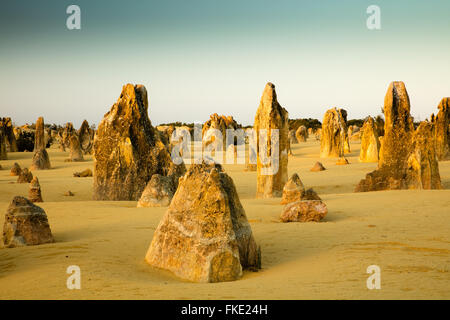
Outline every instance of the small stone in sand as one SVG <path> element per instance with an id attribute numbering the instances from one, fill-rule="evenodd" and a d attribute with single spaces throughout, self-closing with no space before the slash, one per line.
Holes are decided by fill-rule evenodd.
<path id="1" fill-rule="evenodd" d="M 340 157 L 336 163 L 336 165 L 345 165 L 349 164 L 349 161 L 344 157 Z"/>
<path id="2" fill-rule="evenodd" d="M 286 205 L 279 219 L 283 222 L 308 222 L 312 221 L 317 222 L 324 218 L 328 211 L 326 205 L 322 201 L 314 200 L 310 200 L 306 201 L 299 201 L 290 203 Z"/>
<path id="3" fill-rule="evenodd" d="M 92 171 L 90 170 L 92 169 L 86 169 L 86 170 L 79 172 L 77 172 L 73 173 L 73 176 L 76 177 L 92 177 L 93 175 Z"/>
<path id="4" fill-rule="evenodd" d="M 314 166 L 310 169 L 310 171 L 314 172 L 323 171 L 327 169 L 322 165 L 322 163 L 320 162 L 316 162 Z"/>

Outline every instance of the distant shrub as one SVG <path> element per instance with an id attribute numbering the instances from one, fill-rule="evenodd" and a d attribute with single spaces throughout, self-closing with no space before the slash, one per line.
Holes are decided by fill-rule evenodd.
<path id="1" fill-rule="evenodd" d="M 355 125 L 359 127 L 362 127 L 364 122 L 364 119 L 352 119 L 348 121 L 347 122 L 347 126 L 353 126 Z"/>
<path id="2" fill-rule="evenodd" d="M 195 127 L 194 126 L 194 123 L 187 123 L 176 121 L 178 122 L 166 123 L 160 124 L 157 126 L 171 126 L 178 127 L 185 126 L 191 128 Z"/>
<path id="3" fill-rule="evenodd" d="M 316 119 L 309 118 L 305 118 L 303 119 L 289 119 L 289 130 L 296 130 L 301 126 L 303 125 L 304 126 L 307 128 L 312 128 L 314 129 L 321 128 L 322 125 L 320 121 Z"/>

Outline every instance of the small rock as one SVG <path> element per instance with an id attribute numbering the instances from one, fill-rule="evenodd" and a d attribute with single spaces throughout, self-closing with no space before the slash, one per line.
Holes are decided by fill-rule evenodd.
<path id="1" fill-rule="evenodd" d="M 288 204 L 286 203 L 294 202 L 300 200 L 301 195 L 305 188 L 297 173 L 294 173 L 284 186 L 283 191 L 282 197 L 281 204 Z"/>
<path id="2" fill-rule="evenodd" d="M 310 169 L 310 171 L 314 172 L 323 171 L 327 169 L 322 165 L 322 163 L 320 162 L 316 162 L 314 166 Z"/>
<path id="3" fill-rule="evenodd" d="M 35 176 L 30 183 L 29 190 L 29 200 L 32 202 L 43 202 L 42 196 L 41 194 L 41 190 L 38 178 Z"/>
<path id="4" fill-rule="evenodd" d="M 3 232 L 3 240 L 4 246 L 9 248 L 21 246 L 36 245 L 55 242 L 54 241 L 45 211 L 31 202 L 30 200 L 20 196 L 15 196 L 8 208 L 5 217 Z"/>
<path id="5" fill-rule="evenodd" d="M 92 170 L 88 168 L 81 172 L 77 172 L 73 173 L 73 176 L 76 177 L 92 177 L 93 175 Z"/>
<path id="6" fill-rule="evenodd" d="M 173 197 L 175 190 L 173 190 L 173 183 L 171 177 L 162 176 L 158 174 L 154 174 L 144 190 L 138 202 L 137 207 L 165 207 L 169 205 Z"/>
<path id="7" fill-rule="evenodd" d="M 328 211 L 326 205 L 322 201 L 316 200 L 309 200 L 305 201 L 299 201 L 290 203 L 286 205 L 279 219 L 283 222 L 308 222 L 312 221 L 317 222 L 324 218 Z"/>
<path id="8" fill-rule="evenodd" d="M 17 183 L 29 183 L 31 182 L 33 178 L 33 174 L 27 169 L 29 168 L 24 168 L 19 175 L 17 181 Z"/>
<path id="9" fill-rule="evenodd" d="M 19 164 L 16 161 L 10 171 L 10 176 L 19 176 L 22 171 L 22 170 Z"/>

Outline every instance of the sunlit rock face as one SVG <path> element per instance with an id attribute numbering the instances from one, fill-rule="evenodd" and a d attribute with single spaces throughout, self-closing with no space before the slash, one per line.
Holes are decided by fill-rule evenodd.
<path id="1" fill-rule="evenodd" d="M 300 200 L 302 193 L 305 189 L 305 188 L 300 178 L 297 173 L 294 173 L 291 177 L 286 183 L 283 189 L 281 204 L 286 204 L 292 202 L 294 202 Z"/>
<path id="2" fill-rule="evenodd" d="M 35 175 L 30 183 L 29 188 L 29 194 L 28 199 L 32 202 L 43 202 L 40 184 L 38 179 Z"/>
<path id="3" fill-rule="evenodd" d="M 141 196 L 138 202 L 137 207 L 165 207 L 169 206 L 175 192 L 173 183 L 171 177 L 167 177 L 155 174 L 148 183 Z"/>
<path id="4" fill-rule="evenodd" d="M 345 152 L 346 153 L 350 152 L 350 147 L 348 135 L 348 131 L 346 123 L 347 113 L 344 109 L 332 108 L 325 113 L 322 124 L 321 139 L 320 158 L 337 157 L 343 157 Z"/>
<path id="5" fill-rule="evenodd" d="M 3 243 L 5 247 L 16 247 L 42 244 L 55 242 L 54 241 L 45 211 L 31 202 L 30 200 L 20 196 L 15 196 L 8 208 L 5 216 L 5 220 L 3 230 Z"/>
<path id="6" fill-rule="evenodd" d="M 434 128 L 434 137 L 435 141 L 436 153 L 438 160 L 446 160 L 450 159 L 450 98 L 443 98 L 440 103 L 438 107 L 439 111 L 436 117 L 433 117 L 432 121 Z"/>
<path id="7" fill-rule="evenodd" d="M 203 163 L 192 165 L 187 173 L 180 180 L 179 185 L 170 205 L 154 233 L 152 241 L 145 258 L 150 265 L 168 270 L 181 278 L 196 282 L 216 282 L 237 280 L 241 277 L 243 269 L 259 269 L 261 264 L 260 249 L 253 238 L 252 231 L 232 180 L 222 169 L 220 165 Z"/>
<path id="8" fill-rule="evenodd" d="M 299 142 L 306 142 L 308 137 L 308 132 L 306 127 L 302 125 L 303 126 L 299 126 L 295 133 L 296 138 L 298 141 Z"/>
<path id="9" fill-rule="evenodd" d="M 264 90 L 255 118 L 254 129 L 257 136 L 257 198 L 281 197 L 283 188 L 288 179 L 288 173 L 287 169 L 288 161 L 289 137 L 288 112 L 278 103 L 274 85 L 271 83 L 267 83 Z M 274 129 L 278 129 L 278 138 L 273 143 L 271 136 Z M 260 130 L 266 130 L 267 141 L 261 141 Z M 268 161 L 264 160 L 268 157 Z M 267 146 L 264 148 L 260 147 Z"/>
<path id="10" fill-rule="evenodd" d="M 7 149 L 8 152 L 19 152 L 16 139 L 14 132 L 14 126 L 13 126 L 11 118 L 7 117 L 5 118 L 0 118 L 0 127 L 3 127 L 4 133 Z"/>
<path id="11" fill-rule="evenodd" d="M 83 152 L 81 148 L 80 143 L 78 136 L 74 134 L 70 138 L 70 147 L 69 158 L 65 160 L 71 162 L 77 162 L 84 161 Z"/>
<path id="12" fill-rule="evenodd" d="M 363 125 L 361 139 L 361 146 L 359 160 L 361 162 L 378 162 L 379 158 L 380 143 L 376 126 L 373 117 L 368 117 L 365 121 Z"/>
<path id="13" fill-rule="evenodd" d="M 89 127 L 89 123 L 85 120 L 84 120 L 78 131 L 78 136 L 81 150 L 82 150 L 84 154 L 92 154 L 94 135 L 95 135 L 95 131 Z"/>
<path id="14" fill-rule="evenodd" d="M 300 201 L 292 202 L 285 206 L 281 215 L 279 219 L 283 222 L 318 222 L 324 218 L 328 212 L 327 206 L 322 201 L 318 200 L 304 200 Z"/>
<path id="15" fill-rule="evenodd" d="M 32 165 L 30 167 L 31 170 L 37 170 L 50 169 L 51 167 L 49 156 L 46 150 L 46 146 L 44 132 L 44 121 L 43 117 L 39 117 L 36 123 L 35 140 L 34 153 L 32 161 Z"/>
<path id="16" fill-rule="evenodd" d="M 94 138 L 94 200 L 138 200 L 153 174 L 158 174 L 171 177 L 176 188 L 178 179 L 185 171 L 185 164 L 176 165 L 172 162 L 169 152 L 166 147 L 161 141 L 148 116 L 148 100 L 146 88 L 142 85 L 127 84 L 123 88 L 120 96 L 109 112 L 105 114 L 99 125 Z"/>
<path id="17" fill-rule="evenodd" d="M 385 117 L 384 136 L 382 140 L 377 169 L 366 175 L 366 178 L 360 181 L 355 190 L 357 192 L 399 189 L 437 189 L 441 188 L 438 165 L 434 143 L 432 125 L 427 122 L 422 122 L 416 130 L 414 130 L 413 120 L 410 114 L 410 104 L 409 97 L 403 82 L 392 82 L 389 87 L 385 99 L 384 113 Z"/>

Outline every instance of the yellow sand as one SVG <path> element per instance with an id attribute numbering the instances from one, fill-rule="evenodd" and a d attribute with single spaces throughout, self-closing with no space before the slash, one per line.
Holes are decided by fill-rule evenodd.
<path id="1" fill-rule="evenodd" d="M 39 178 L 45 203 L 38 204 L 46 210 L 56 243 L 45 245 L 0 250 L 0 299 L 318 299 L 419 299 L 450 298 L 450 190 L 426 191 L 388 191 L 364 193 L 352 193 L 357 182 L 377 166 L 373 163 L 358 163 L 359 143 L 352 143 L 353 152 L 348 158 L 351 165 L 335 166 L 336 159 L 319 160 L 319 143 L 312 139 L 305 143 L 293 145 L 294 156 L 289 156 L 289 174 L 297 172 L 306 186 L 314 188 L 327 204 L 330 212 L 323 223 L 279 223 L 278 218 L 282 210 L 280 199 L 254 200 L 256 188 L 256 172 L 244 172 L 243 165 L 226 165 L 225 169 L 233 178 L 257 241 L 262 247 L 262 269 L 259 273 L 245 272 L 242 279 L 233 282 L 209 284 L 192 283 L 180 280 L 168 272 L 152 268 L 144 262 L 144 256 L 165 208 L 136 208 L 136 202 L 112 202 L 91 201 L 93 178 L 73 178 L 72 173 L 93 167 L 92 156 L 87 156 L 84 163 L 69 163 L 63 161 L 69 154 L 53 149 L 49 150 L 53 170 L 32 172 Z M 0 161 L 3 168 L 0 172 L 0 227 L 4 221 L 4 214 L 14 195 L 28 195 L 28 184 L 15 184 L 17 177 L 9 177 L 9 170 L 15 161 L 23 167 L 31 165 L 32 153 L 9 153 L 7 161 Z M 377 264 L 381 269 L 381 290 L 368 290 L 366 286 L 366 267 Z M 78 265 L 81 269 L 82 290 L 68 290 L 66 286 L 68 265 Z M 450 161 L 440 162 L 441 179 L 446 189 L 450 189 Z M 315 173 L 308 171 L 318 159 L 328 170 Z M 68 189 L 75 193 L 74 197 L 62 196 Z"/>

